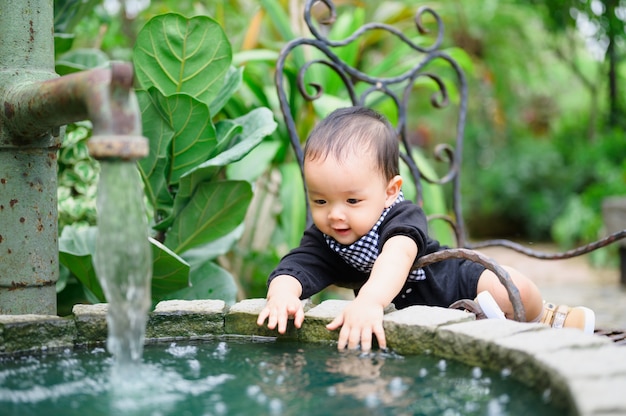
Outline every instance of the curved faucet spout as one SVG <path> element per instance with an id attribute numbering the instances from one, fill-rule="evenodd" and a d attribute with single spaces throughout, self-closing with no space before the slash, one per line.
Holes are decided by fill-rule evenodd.
<path id="1" fill-rule="evenodd" d="M 148 152 L 147 140 L 141 136 L 141 124 L 140 111 L 133 89 L 133 70 L 131 65 L 127 63 L 115 62 L 108 68 L 93 69 L 39 82 L 26 82 L 15 85 L 5 91 L 2 115 L 5 126 L 10 132 L 16 146 L 22 145 L 46 136 L 50 131 L 69 123 L 84 120 L 91 120 L 93 124 L 93 136 L 88 145 L 92 156 L 99 159 L 106 158 L 136 159 L 146 156 Z"/>

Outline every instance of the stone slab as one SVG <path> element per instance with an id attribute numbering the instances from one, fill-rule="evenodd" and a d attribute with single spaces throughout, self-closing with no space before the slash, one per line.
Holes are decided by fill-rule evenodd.
<path id="1" fill-rule="evenodd" d="M 0 354 L 10 354 L 18 352 L 38 351 L 53 348 L 73 347 L 76 334 L 76 329 L 73 320 L 52 315 L 39 315 L 27 314 L 25 315 L 0 315 Z"/>
<path id="2" fill-rule="evenodd" d="M 262 326 L 257 325 L 257 319 L 260 312 L 265 307 L 266 299 L 247 299 L 239 302 L 232 306 L 225 317 L 224 333 L 228 334 L 249 336 L 270 337 L 279 337 L 287 339 L 298 339 L 297 330 L 293 324 L 293 320 L 289 320 L 285 334 L 279 334 L 277 330 L 271 330 L 267 328 L 266 324 Z"/>
<path id="3" fill-rule="evenodd" d="M 424 306 L 412 306 L 385 315 L 383 323 L 385 331 L 388 347 L 401 354 L 413 354 L 430 353 L 436 348 L 435 341 L 435 333 L 439 327 L 456 323 L 473 321 L 475 316 L 464 311 L 453 309 Z"/>
<path id="4" fill-rule="evenodd" d="M 340 331 L 330 331 L 325 326 L 335 319 L 351 301 L 347 300 L 326 300 L 318 305 L 314 306 L 305 313 L 305 318 L 302 327 L 299 332 L 299 339 L 306 342 L 329 343 L 337 342 Z"/>
<path id="5" fill-rule="evenodd" d="M 177 339 L 181 338 L 198 339 L 218 336 L 224 333 L 224 317 L 227 310 L 226 303 L 221 300 L 170 300 L 159 302 L 156 306 L 154 311 L 149 314 L 146 332 L 146 339 L 152 341 L 166 339 Z"/>
<path id="6" fill-rule="evenodd" d="M 584 379 L 574 378 L 567 381 L 580 416 L 592 415 L 597 416 L 601 415 L 608 416 L 621 416 L 626 415 L 626 376 L 621 376 L 606 377 L 595 379 Z"/>
<path id="7" fill-rule="evenodd" d="M 103 303 L 99 304 L 87 305 L 80 304 L 74 305 L 72 310 L 76 327 L 76 344 L 81 345 L 85 344 L 89 345 L 102 343 L 106 342 L 108 334 L 106 317 L 108 309 L 108 304 Z"/>

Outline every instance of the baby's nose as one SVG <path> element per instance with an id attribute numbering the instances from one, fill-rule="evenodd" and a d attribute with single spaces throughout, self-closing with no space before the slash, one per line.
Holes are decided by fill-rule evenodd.
<path id="1" fill-rule="evenodd" d="M 342 220 L 345 218 L 343 210 L 340 206 L 334 205 L 333 205 L 329 211 L 329 219 L 334 220 Z"/>

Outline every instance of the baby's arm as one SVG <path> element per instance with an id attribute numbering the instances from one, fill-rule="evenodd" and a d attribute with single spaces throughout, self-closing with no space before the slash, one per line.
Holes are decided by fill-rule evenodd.
<path id="1" fill-rule="evenodd" d="M 271 282 L 268 289 L 266 305 L 259 315 L 257 321 L 257 325 L 262 326 L 267 318 L 269 329 L 275 329 L 278 325 L 278 333 L 285 334 L 287 323 L 289 317 L 294 317 L 294 323 L 297 328 L 300 328 L 304 319 L 304 312 L 300 296 L 302 293 L 302 287 L 299 281 L 290 275 L 278 275 Z"/>
<path id="2" fill-rule="evenodd" d="M 372 335 L 376 336 L 380 348 L 386 348 L 386 341 L 383 328 L 383 310 L 397 295 L 401 291 L 416 257 L 418 249 L 415 241 L 410 237 L 398 235 L 390 238 L 385 243 L 373 267 L 370 277 L 360 290 L 357 297 L 326 327 L 330 330 L 335 330 L 341 326 L 338 342 L 338 349 L 341 350 L 347 347 L 351 349 L 357 348 L 360 343 L 362 351 L 371 350 Z"/>

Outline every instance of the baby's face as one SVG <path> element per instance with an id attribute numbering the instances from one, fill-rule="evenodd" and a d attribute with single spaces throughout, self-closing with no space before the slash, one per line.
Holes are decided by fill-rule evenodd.
<path id="1" fill-rule="evenodd" d="M 304 171 L 313 220 L 316 226 L 325 234 L 333 238 L 341 244 L 348 245 L 356 241 L 370 230 L 379 218 L 383 210 L 395 201 L 399 187 L 393 190 L 395 181 L 387 181 L 376 167 L 374 159 L 370 154 L 353 154 L 341 162 L 329 155 L 325 160 L 305 160 Z"/>

